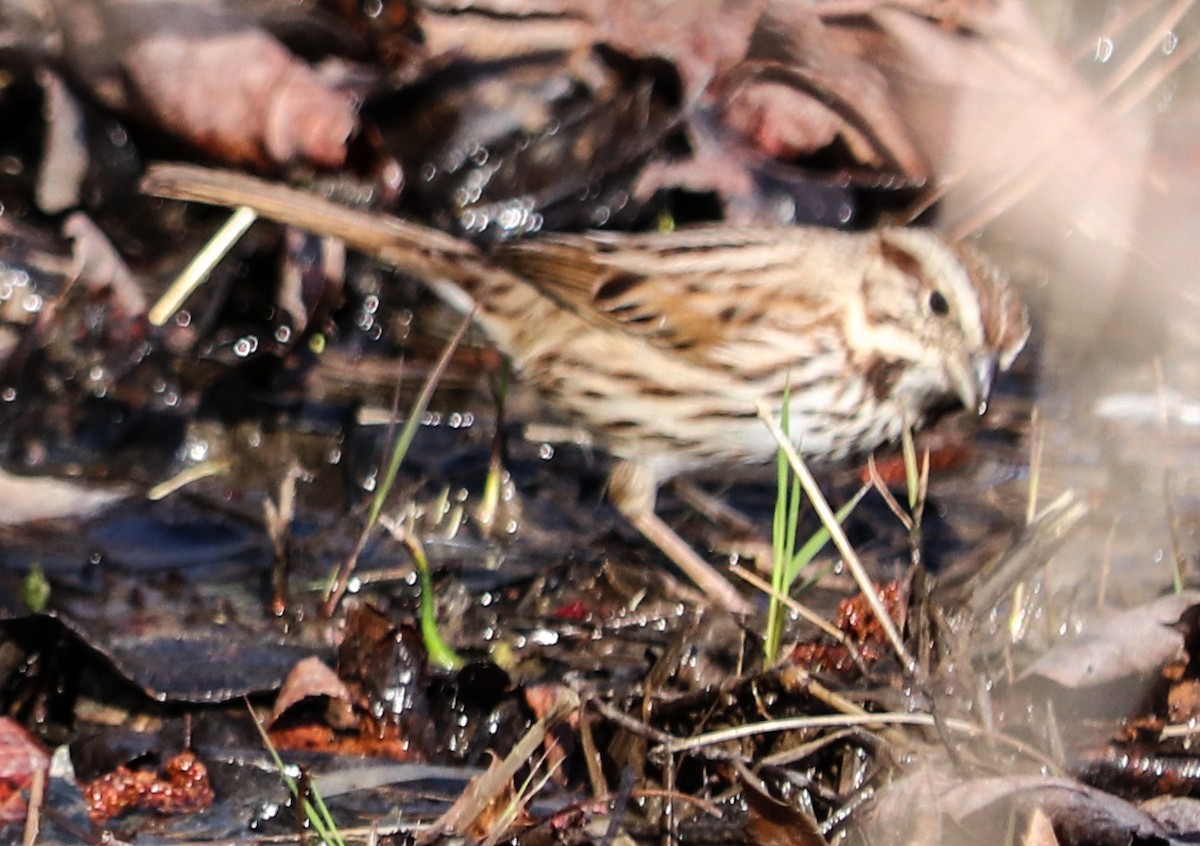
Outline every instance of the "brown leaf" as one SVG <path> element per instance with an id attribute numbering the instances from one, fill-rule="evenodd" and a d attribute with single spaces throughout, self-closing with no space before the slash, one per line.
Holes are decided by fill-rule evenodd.
<path id="1" fill-rule="evenodd" d="M 1054 831 L 1052 822 L 1042 809 L 1036 807 L 1031 814 L 1023 837 L 1021 842 L 1022 846 L 1060 846 L 1059 841 Z"/>
<path id="2" fill-rule="evenodd" d="M 828 842 L 821 833 L 814 819 L 797 808 L 780 802 L 768 794 L 759 780 L 751 773 L 739 765 L 739 773 L 742 777 L 743 795 L 749 807 L 749 812 L 745 826 L 746 842 L 755 846 L 828 846 Z"/>
<path id="3" fill-rule="evenodd" d="M 731 96 L 724 113 L 726 122 L 752 141 L 759 150 L 772 157 L 788 159 L 815 152 L 833 143 L 840 134 L 853 132 L 852 128 L 830 108 L 804 92 L 783 83 L 769 80 L 739 88 Z"/>
<path id="4" fill-rule="evenodd" d="M 633 56 L 655 56 L 668 59 L 675 64 L 683 80 L 688 100 L 694 100 L 713 80 L 745 57 L 753 33 L 765 8 L 768 0 L 608 0 L 597 13 L 598 23 L 612 46 Z"/>
<path id="5" fill-rule="evenodd" d="M 1068 779 L 1040 776 L 1013 776 L 968 780 L 942 793 L 937 799 L 942 810 L 961 825 L 967 826 L 971 817 L 999 807 L 1007 816 L 1006 806 L 1024 809 L 1031 813 L 1035 808 L 1046 814 L 1064 841 L 1071 843 L 1140 843 L 1167 842 L 1163 828 L 1153 818 L 1127 801 L 1116 796 Z"/>
<path id="6" fill-rule="evenodd" d="M 14 778 L 28 779 L 36 769 L 45 769 L 49 764 L 50 756 L 29 733 L 9 717 L 0 717 L 0 778 L 10 779 Z"/>
<path id="7" fill-rule="evenodd" d="M 1026 670 L 1022 677 L 1039 676 L 1067 688 L 1076 689 L 1099 685 L 1133 675 L 1154 672 L 1163 663 L 1178 654 L 1183 644 L 1183 635 L 1170 627 L 1188 607 L 1200 601 L 1200 593 L 1190 591 L 1170 595 L 1130 609 L 1099 615 L 1088 622 L 1080 634 L 1051 648 Z"/>
<path id="8" fill-rule="evenodd" d="M 731 109 L 728 118 L 733 126 L 752 140 L 774 146 L 779 151 L 807 152 L 806 146 L 837 133 L 856 160 L 870 167 L 896 172 L 915 182 L 925 179 L 930 172 L 926 157 L 916 146 L 887 80 L 874 65 L 858 56 L 833 35 L 809 4 L 775 0 L 760 20 L 744 61 L 734 67 L 714 85 L 725 92 Z M 803 99 L 811 101 L 811 105 L 798 106 Z M 774 156 L 769 145 L 762 150 Z"/>
<path id="9" fill-rule="evenodd" d="M 305 698 L 322 696 L 349 702 L 353 699 L 350 691 L 333 670 L 317 657 L 313 656 L 299 661 L 285 679 L 274 704 L 269 722 L 273 723 L 292 706 Z"/>
<path id="10" fill-rule="evenodd" d="M 228 161 L 262 167 L 300 162 L 323 167 L 336 167 L 345 161 L 346 143 L 358 124 L 351 96 L 333 89 L 314 70 L 295 57 L 272 36 L 249 21 L 209 4 L 159 3 L 143 0 L 86 0 L 77 4 L 60 0 L 57 4 L 67 43 L 66 57 L 102 99 L 115 107 L 136 112 L 155 120 L 163 129 L 181 137 L 208 154 Z"/>
<path id="11" fill-rule="evenodd" d="M 126 318 L 140 317 L 146 314 L 147 304 L 143 291 L 137 284 L 124 260 L 102 231 L 83 212 L 76 212 L 68 217 L 62 226 L 63 235 L 72 240 L 72 276 L 90 292 L 104 291 L 108 292 L 121 315 Z"/>

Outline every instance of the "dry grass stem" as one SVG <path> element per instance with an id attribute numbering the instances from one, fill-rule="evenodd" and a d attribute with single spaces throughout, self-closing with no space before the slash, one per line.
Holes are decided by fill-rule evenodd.
<path id="1" fill-rule="evenodd" d="M 193 258 L 149 312 L 149 321 L 156 326 L 163 326 L 181 307 L 209 276 L 216 264 L 220 262 L 257 219 L 257 213 L 247 207 L 242 206 L 237 208 L 200 251 Z"/>
<path id="2" fill-rule="evenodd" d="M 879 596 L 872 581 L 850 544 L 818 484 L 805 463 L 781 429 L 778 422 L 765 402 L 760 399 L 756 405 L 758 413 L 771 432 L 778 446 L 784 453 L 792 470 L 800 481 L 805 492 L 859 587 L 905 671 L 909 674 L 915 670 L 916 663 L 905 647 L 901 635 Z"/>
<path id="3" fill-rule="evenodd" d="M 981 726 L 959 718 L 945 718 L 926 713 L 910 713 L 882 712 L 861 716 L 841 714 L 785 718 L 738 726 L 677 740 L 667 751 L 671 753 L 687 752 L 768 733 L 803 731 L 827 728 L 864 727 L 868 725 L 916 726 L 945 729 L 973 737 L 982 737 L 1003 744 L 1045 767 L 1052 773 L 1060 773 L 1060 766 L 1043 752 L 1014 737 L 989 731 Z"/>

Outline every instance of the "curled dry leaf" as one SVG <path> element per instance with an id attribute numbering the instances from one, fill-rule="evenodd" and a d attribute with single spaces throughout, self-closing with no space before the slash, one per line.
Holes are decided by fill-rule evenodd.
<path id="1" fill-rule="evenodd" d="M 208 154 L 224 160 L 262 167 L 300 162 L 325 167 L 336 167 L 345 161 L 346 144 L 357 123 L 354 100 L 347 94 L 334 89 L 263 29 L 227 11 L 201 4 L 157 3 L 140 0 L 90 0 L 78 4 L 58 0 L 58 14 L 67 45 L 64 57 L 109 105 L 149 116 L 162 128 L 181 137 Z"/>
<path id="2" fill-rule="evenodd" d="M 353 697 L 346 685 L 329 666 L 316 656 L 310 656 L 297 663 L 289 673 L 280 690 L 273 707 L 270 720 L 272 724 L 291 707 L 305 698 L 322 696 L 350 702 Z"/>
<path id="3" fill-rule="evenodd" d="M 769 3 L 763 0 L 614 0 L 602 4 L 602 10 L 597 10 L 597 22 L 605 41 L 620 50 L 634 56 L 652 55 L 670 60 L 676 67 L 683 81 L 687 100 L 694 101 L 716 77 L 744 59 L 752 35 Z"/>
<path id="4" fill-rule="evenodd" d="M 695 171 L 665 169 L 655 161 L 639 180 L 639 192 L 683 183 L 694 189 L 739 190 L 762 159 L 791 159 L 822 151 L 839 141 L 852 161 L 916 183 L 929 177 L 927 162 L 910 137 L 884 75 L 854 50 L 854 43 L 828 28 L 810 4 L 781 0 L 734 3 L 727 0 L 634 0 L 602 3 L 591 0 L 565 0 L 551 4 L 521 0 L 465 0 L 461 2 L 428 4 L 421 22 L 432 57 L 464 56 L 476 60 L 532 61 L 535 56 L 555 51 L 571 57 L 570 68 L 601 98 L 609 96 L 611 80 L 586 58 L 594 46 L 603 45 L 631 58 L 666 61 L 678 75 L 682 89 L 680 120 L 688 126 L 694 148 L 710 122 L 720 125 L 718 150 L 692 150 L 702 161 Z M 702 173 L 714 166 L 727 176 L 704 181 Z M 731 137 L 746 143 L 730 145 Z"/>
<path id="5" fill-rule="evenodd" d="M 88 518 L 127 496 L 128 492 L 121 489 L 92 489 L 75 482 L 48 477 L 23 477 L 0 471 L 0 525 L 16 525 L 41 520 L 68 518 L 80 520 Z"/>
<path id="6" fill-rule="evenodd" d="M 1200 595 L 1193 590 L 1160 598 L 1148 604 L 1099 616 L 1091 621 L 1082 633 L 1050 649 L 1025 671 L 1024 677 L 1039 676 L 1071 690 L 1099 685 L 1132 675 L 1150 673 L 1178 654 L 1183 644 L 1183 636 L 1171 626 L 1188 607 L 1200 601 Z"/>
<path id="7" fill-rule="evenodd" d="M 741 778 L 742 794 L 748 808 L 745 830 L 745 842 L 751 846 L 828 846 L 828 842 L 810 813 L 806 813 L 797 805 L 787 804 L 776 799 L 768 793 L 761 781 L 741 763 L 734 764 Z"/>
<path id="8" fill-rule="evenodd" d="M 725 120 L 763 152 L 771 156 L 790 157 L 817 152 L 839 138 L 857 163 L 899 174 L 917 183 L 931 174 L 925 157 L 913 140 L 886 78 L 875 66 L 860 57 L 805 4 L 775 2 L 763 15 L 747 48 L 745 59 L 716 82 L 715 87 L 725 95 Z"/>
<path id="9" fill-rule="evenodd" d="M 120 313 L 127 318 L 144 316 L 147 309 L 145 295 L 134 279 L 126 263 L 105 235 L 86 214 L 78 212 L 69 216 L 63 224 L 63 235 L 72 240 L 72 276 L 90 292 L 107 291 Z"/>
<path id="10" fill-rule="evenodd" d="M 782 83 L 767 80 L 737 90 L 725 110 L 725 119 L 732 125 L 739 128 L 744 136 L 751 138 L 759 149 L 768 155 L 778 158 L 792 158 L 818 150 L 834 142 L 839 135 L 849 130 L 845 122 L 832 109 Z"/>
<path id="11" fill-rule="evenodd" d="M 1124 799 L 1069 779 L 1032 775 L 969 779 L 947 790 L 937 799 L 939 808 L 960 826 L 972 831 L 972 817 L 978 814 L 994 823 L 994 819 L 986 816 L 989 810 L 1003 809 L 1000 813 L 1009 814 L 1011 808 L 1031 813 L 1036 809 L 1045 814 L 1066 843 L 1168 843 L 1167 833 L 1155 819 Z"/>
<path id="12" fill-rule="evenodd" d="M 8 717 L 0 717 L 0 826 L 12 823 L 18 823 L 25 819 L 29 811 L 23 797 L 39 771 L 44 771 L 49 767 L 50 756 L 33 737 L 15 721 Z"/>
<path id="13" fill-rule="evenodd" d="M 82 109 L 59 75 L 44 69 L 38 72 L 37 79 L 43 93 L 43 112 L 46 123 L 46 131 L 36 187 L 36 199 L 39 209 L 49 214 L 56 214 L 79 204 L 83 182 L 89 162 Z"/>
<path id="14" fill-rule="evenodd" d="M 208 152 L 229 161 L 259 164 L 305 161 L 321 166 L 339 166 L 345 159 L 345 144 L 356 123 L 349 97 L 327 89 L 315 73 L 264 32 L 248 27 L 220 32 L 199 33 L 165 30 L 151 35 L 130 47 L 123 62 L 143 102 L 167 127 Z"/>

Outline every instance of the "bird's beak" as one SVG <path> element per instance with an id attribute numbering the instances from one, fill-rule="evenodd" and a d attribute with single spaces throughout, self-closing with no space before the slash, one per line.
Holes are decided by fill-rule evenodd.
<path id="1" fill-rule="evenodd" d="M 972 357 L 972 361 L 979 388 L 979 401 L 976 409 L 980 415 L 986 412 L 992 388 L 998 365 L 998 360 L 996 354 L 983 354 Z"/>
<path id="2" fill-rule="evenodd" d="M 953 358 L 947 364 L 946 373 L 954 392 L 966 409 L 973 409 L 981 416 L 986 410 L 997 367 L 997 357 L 993 354 L 979 354 L 971 356 L 965 355 Z"/>

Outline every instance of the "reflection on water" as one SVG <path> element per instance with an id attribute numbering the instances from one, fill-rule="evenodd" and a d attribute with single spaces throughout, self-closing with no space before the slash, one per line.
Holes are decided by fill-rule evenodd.
<path id="1" fill-rule="evenodd" d="M 1037 402 L 1045 424 L 1044 482 L 1047 492 L 1077 488 L 1095 507 L 1086 529 L 1054 559 L 1049 583 L 1073 596 L 1131 601 L 1171 587 L 1176 565 L 1193 570 L 1200 536 L 1200 359 L 1200 290 L 1193 269 L 1200 264 L 1200 246 L 1194 234 L 1200 207 L 1200 66 L 1190 57 L 1200 43 L 1197 14 L 1186 12 L 1187 4 L 1104 3 L 1064 4 L 1042 2 L 1035 9 L 1060 43 L 1074 46 L 1074 69 L 1102 95 L 1098 109 L 1081 112 L 1066 145 L 1050 161 L 1051 177 L 1001 219 L 993 231 L 1018 243 L 1028 261 L 1042 337 Z M 1067 91 L 1063 108 L 1074 108 Z"/>

